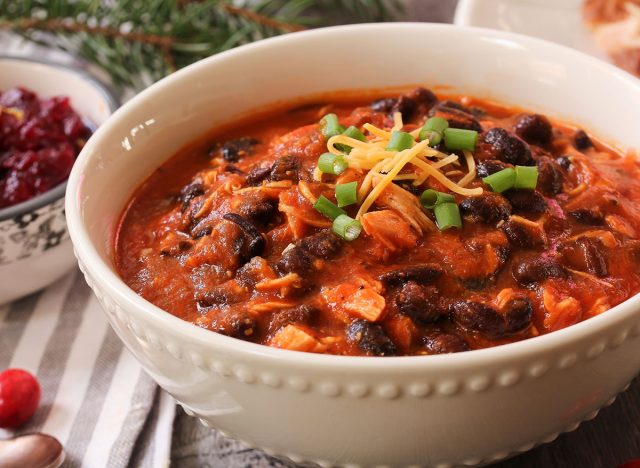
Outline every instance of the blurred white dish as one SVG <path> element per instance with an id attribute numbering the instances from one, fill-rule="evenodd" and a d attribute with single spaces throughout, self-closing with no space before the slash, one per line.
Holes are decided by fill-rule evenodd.
<path id="1" fill-rule="evenodd" d="M 23 202 L 0 210 L 0 304 L 6 303 L 43 288 L 58 279 L 72 268 L 75 262 L 65 220 L 64 205 L 64 194 L 66 186 L 65 181 L 49 191 Z M 60 95 L 70 97 L 72 107 L 93 126 L 101 125 L 117 107 L 117 101 L 104 86 L 83 72 L 66 66 L 14 57 L 0 57 L 0 92 L 15 87 L 23 87 L 35 92 L 39 97 L 44 98 Z"/>
<path id="2" fill-rule="evenodd" d="M 571 47 L 599 58 L 609 61 L 605 54 L 598 49 L 590 36 L 589 30 L 583 24 L 581 11 L 583 0 L 459 0 L 454 19 L 454 24 L 464 26 L 477 26 L 518 33 L 540 38 Z"/>

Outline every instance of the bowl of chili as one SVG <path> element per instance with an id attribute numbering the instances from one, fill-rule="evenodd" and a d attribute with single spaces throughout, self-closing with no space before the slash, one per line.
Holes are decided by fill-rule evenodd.
<path id="1" fill-rule="evenodd" d="M 70 67 L 15 57 L 0 57 L 0 151 L 2 170 L 0 185 L 0 274 L 3 279 L 0 289 L 0 303 L 5 303 L 35 291 L 55 281 L 74 266 L 71 243 L 68 234 L 64 212 L 64 195 L 67 177 L 80 150 L 95 128 L 105 120 L 117 106 L 117 101 L 103 85 L 83 72 Z"/>
<path id="2" fill-rule="evenodd" d="M 536 39 L 488 30 L 424 24 L 390 24 L 339 27 L 293 34 L 228 51 L 186 68 L 138 95 L 110 119 L 86 145 L 71 175 L 67 192 L 68 225 L 81 268 L 116 332 L 153 378 L 203 424 L 273 454 L 327 466 L 444 466 L 487 463 L 530 449 L 591 418 L 626 387 L 639 370 L 640 309 L 636 295 L 635 244 L 631 229 L 615 242 L 629 251 L 605 260 L 624 296 L 598 312 L 589 301 L 590 318 L 564 327 L 545 321 L 545 290 L 552 304 L 568 311 L 575 304 L 556 282 L 571 277 L 587 297 L 603 272 L 567 245 L 589 251 L 582 233 L 595 231 L 589 220 L 563 234 L 567 200 L 552 195 L 582 186 L 574 196 L 596 184 L 593 168 L 572 179 L 552 143 L 561 146 L 575 167 L 608 157 L 601 176 L 607 178 L 638 170 L 634 155 L 640 89 L 632 76 L 578 52 Z M 297 287 L 292 278 L 301 283 L 299 298 L 319 293 L 336 318 L 309 325 L 302 310 L 283 318 L 274 329 L 255 318 L 283 307 Z M 436 325 L 424 313 L 426 304 L 396 316 L 377 299 L 393 290 L 393 303 L 434 286 L 448 302 Z M 233 197 L 261 190 L 276 194 L 279 218 L 266 222 L 259 217 L 276 209 L 265 198 L 248 210 Z M 402 342 L 402 334 L 421 321 L 420 330 L 438 330 L 444 341 L 421 337 L 420 352 Z M 409 248 L 414 269 L 388 268 L 400 261 L 382 248 L 373 250 L 372 238 L 388 249 Z M 471 230 L 483 240 L 437 250 L 440 240 Z M 337 90 L 356 100 L 383 97 L 376 104 L 340 107 Z M 537 238 L 534 213 L 541 206 L 554 219 Z M 412 195 L 410 186 L 425 170 L 439 181 Z M 618 202 L 634 213 L 633 183 L 625 181 Z M 346 179 L 350 171 L 373 171 L 368 187 L 362 178 Z M 501 276 L 505 251 L 517 252 L 506 276 Z M 518 269 L 533 250 L 543 259 L 530 268 Z M 419 228 L 434 235 L 429 245 L 415 243 Z M 404 112 L 409 99 L 421 120 L 416 125 Z M 463 349 L 446 349 L 450 336 L 462 337 Z M 549 266 L 547 256 L 567 258 L 562 267 Z M 336 245 L 348 253 L 334 268 Z M 175 304 L 189 304 L 191 315 L 180 316 Z M 464 94 L 480 100 L 448 99 L 442 95 Z M 591 137 L 559 122 L 566 121 L 588 130 Z M 371 282 L 351 283 L 368 272 L 375 277 Z M 542 251 L 535 243 L 543 235 L 551 240 Z M 597 137 L 617 146 L 624 155 L 599 143 Z M 413 162 L 414 172 L 403 170 L 399 161 Z M 315 227 L 309 228 L 289 220 L 297 216 Z M 457 270 L 456 282 L 438 281 Z M 411 44 L 428 44 L 417 56 Z M 600 231 L 617 223 L 603 218 Z M 218 142 L 203 153 L 203 141 Z M 272 250 L 287 261 L 272 261 Z M 266 234 L 272 226 L 287 232 Z M 194 157 L 171 159 L 177 152 Z M 533 245 L 512 245 L 528 238 Z M 489 283 L 477 281 L 480 272 Z"/>

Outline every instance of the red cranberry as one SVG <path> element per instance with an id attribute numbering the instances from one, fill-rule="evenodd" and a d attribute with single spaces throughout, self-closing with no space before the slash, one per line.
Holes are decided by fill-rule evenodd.
<path id="1" fill-rule="evenodd" d="M 37 409 L 41 394 L 40 387 L 34 376 L 25 370 L 17 369 L 8 369 L 0 373 L 0 427 L 5 428 L 16 428 L 27 422 L 33 415 Z"/>

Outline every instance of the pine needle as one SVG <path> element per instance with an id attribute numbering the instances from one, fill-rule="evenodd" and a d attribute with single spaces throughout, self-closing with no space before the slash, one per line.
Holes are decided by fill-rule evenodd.
<path id="1" fill-rule="evenodd" d="M 341 23 L 386 21 L 402 10 L 397 0 L 273 0 L 234 2 L 219 0 L 77 0 L 72 2 L 56 0 L 0 0 L 0 30 L 11 30 L 34 42 L 63 49 L 101 67 L 108 73 L 120 93 L 126 88 L 141 89 L 177 69 L 218 52 L 260 39 L 303 29 Z"/>

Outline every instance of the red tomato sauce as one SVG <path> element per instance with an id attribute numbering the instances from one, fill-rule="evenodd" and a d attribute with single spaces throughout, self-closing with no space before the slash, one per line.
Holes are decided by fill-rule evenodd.
<path id="1" fill-rule="evenodd" d="M 137 190 L 123 216 L 117 233 L 116 260 L 121 277 L 141 296 L 172 314 L 208 330 L 266 345 L 301 351 L 349 355 L 423 355 L 465 351 L 514 342 L 561 329 L 604 312 L 639 292 L 640 172 L 636 158 L 620 154 L 572 126 L 475 98 L 440 98 L 422 88 L 367 103 L 354 97 L 276 109 L 256 119 L 241 121 L 183 150 L 160 168 Z M 327 139 L 318 122 L 327 113 L 335 113 L 343 127 L 355 126 L 364 131 L 365 122 L 389 131 L 398 112 L 403 116 L 404 132 L 417 129 L 432 116 L 445 118 L 450 126 L 479 132 L 473 155 L 477 173 L 466 189 L 482 188 L 482 195 L 466 196 L 451 192 L 431 176 L 418 186 L 401 179 L 388 186 L 360 220 L 364 229 L 353 242 L 332 233 L 332 220 L 312 207 L 320 195 L 335 203 L 335 185 L 356 181 L 361 188 L 367 171 L 351 167 L 338 175 L 316 173 L 318 157 L 327 151 Z M 421 207 L 419 197 L 426 188 L 452 194 L 461 216 L 461 227 L 439 231 L 433 211 Z M 497 194 L 481 179 L 514 166 L 536 167 L 538 176 L 535 190 L 514 188 Z M 461 151 L 449 151 L 442 142 L 434 149 L 459 156 L 448 177 L 458 181 L 470 170 Z M 348 216 L 356 218 L 358 204 L 342 207 Z"/>

